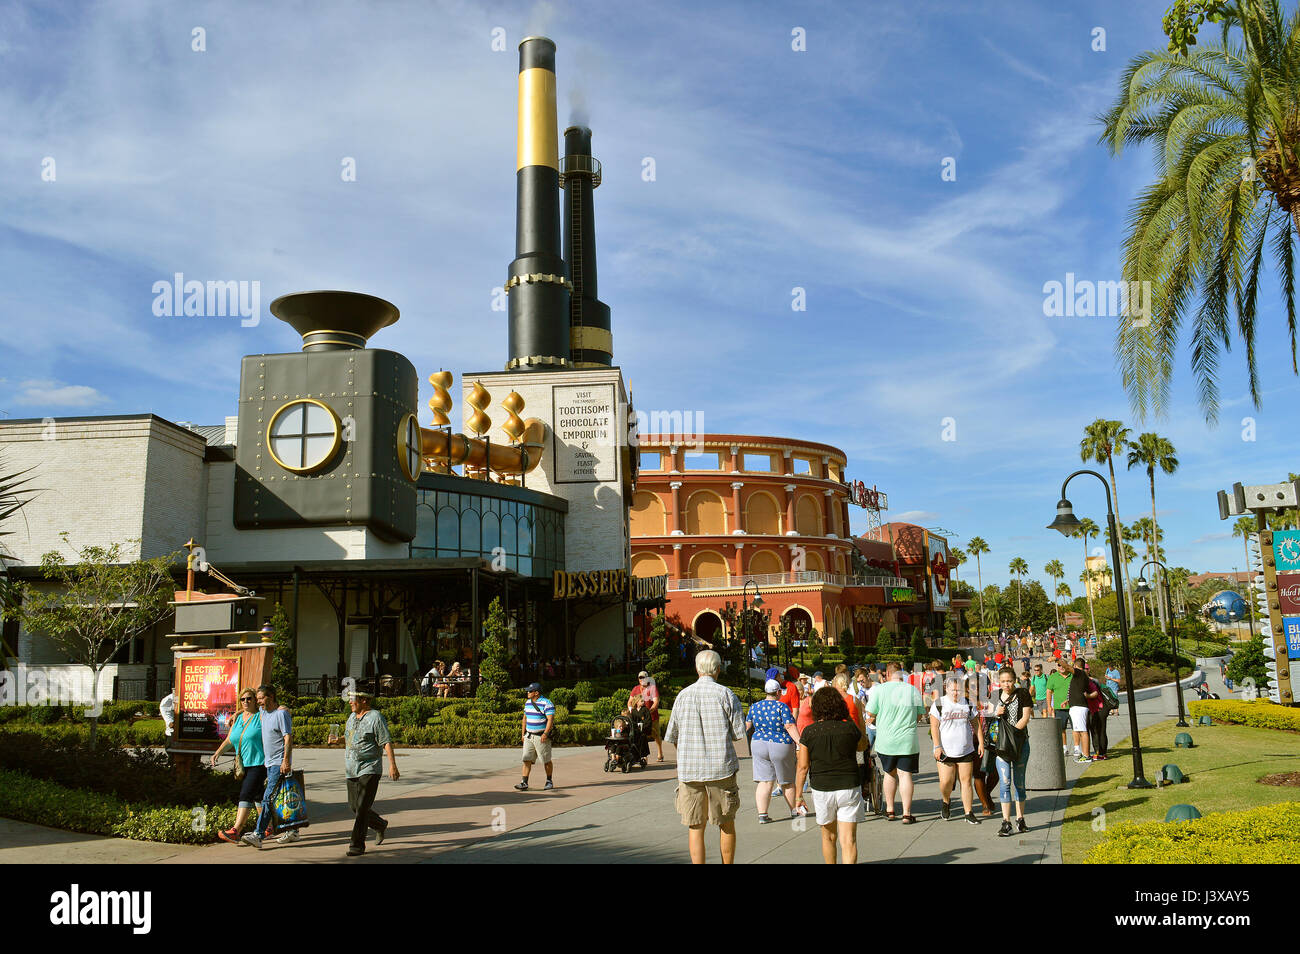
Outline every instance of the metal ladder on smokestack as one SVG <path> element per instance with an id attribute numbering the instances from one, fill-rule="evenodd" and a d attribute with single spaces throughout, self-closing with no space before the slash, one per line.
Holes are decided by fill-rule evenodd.
<path id="1" fill-rule="evenodd" d="M 572 248 L 570 265 L 570 278 L 574 293 L 570 296 L 571 319 L 571 327 L 583 325 L 582 295 L 578 291 L 584 288 L 582 258 L 583 235 L 582 222 L 583 195 L 581 186 L 565 191 L 568 204 L 569 224 L 572 236 Z"/>

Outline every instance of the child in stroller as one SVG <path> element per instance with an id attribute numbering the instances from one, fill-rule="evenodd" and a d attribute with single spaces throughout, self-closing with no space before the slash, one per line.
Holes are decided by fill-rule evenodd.
<path id="1" fill-rule="evenodd" d="M 629 707 L 613 719 L 606 745 L 607 760 L 603 769 L 607 772 L 621 771 L 626 774 L 636 762 L 643 768 L 647 765 L 650 750 L 649 739 L 651 713 L 642 703 L 640 695 L 632 697 Z"/>

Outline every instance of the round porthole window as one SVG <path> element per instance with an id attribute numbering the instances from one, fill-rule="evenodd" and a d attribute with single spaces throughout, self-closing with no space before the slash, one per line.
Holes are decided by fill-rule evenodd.
<path id="1" fill-rule="evenodd" d="M 397 456 L 403 471 L 408 480 L 416 483 L 423 468 L 421 436 L 417 417 L 413 414 L 408 414 L 400 421 L 397 436 Z"/>
<path id="2" fill-rule="evenodd" d="M 339 420 L 331 408 L 316 400 L 304 399 L 285 404 L 273 416 L 267 430 L 267 444 L 272 457 L 281 467 L 295 474 L 309 474 L 325 466 L 336 454 L 341 444 L 342 430 Z"/>

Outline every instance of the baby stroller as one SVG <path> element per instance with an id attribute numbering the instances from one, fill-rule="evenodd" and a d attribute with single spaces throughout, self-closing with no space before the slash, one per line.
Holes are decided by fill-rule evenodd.
<path id="1" fill-rule="evenodd" d="M 649 754 L 649 710 L 638 710 L 637 713 L 626 711 L 615 717 L 612 722 L 606 744 L 607 759 L 603 769 L 607 772 L 621 771 L 625 773 L 629 772 L 633 764 L 639 763 L 642 768 L 646 767 Z"/>

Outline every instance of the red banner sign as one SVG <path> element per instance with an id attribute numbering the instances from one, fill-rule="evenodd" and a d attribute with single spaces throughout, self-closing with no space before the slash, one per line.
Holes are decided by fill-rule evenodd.
<path id="1" fill-rule="evenodd" d="M 1281 616 L 1300 616 L 1300 573 L 1277 573 L 1278 594 L 1280 604 Z"/>
<path id="2" fill-rule="evenodd" d="M 180 741 L 219 741 L 225 738 L 229 730 L 229 725 L 237 710 L 240 659 L 233 656 L 195 656 L 179 658 L 178 664 L 176 735 Z"/>

